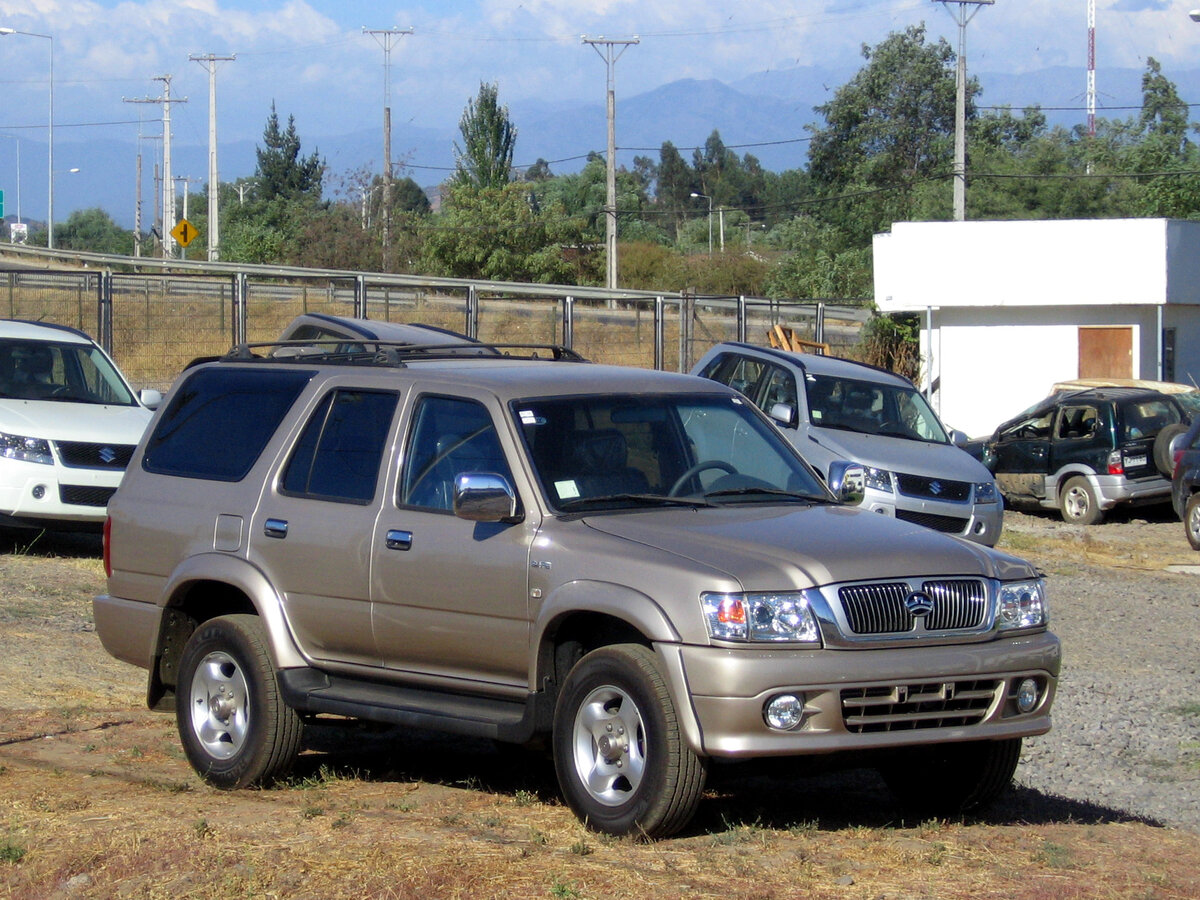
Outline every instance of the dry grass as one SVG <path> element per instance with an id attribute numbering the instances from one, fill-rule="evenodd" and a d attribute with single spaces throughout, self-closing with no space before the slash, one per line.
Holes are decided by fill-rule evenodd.
<path id="1" fill-rule="evenodd" d="M 1153 898 L 1200 897 L 1200 835 L 1142 823 L 1115 811 L 1021 789 L 983 820 L 903 822 L 871 772 L 800 776 L 771 769 L 718 770 L 692 827 L 679 838 L 653 843 L 603 838 L 584 829 L 560 802 L 549 761 L 541 754 L 476 742 L 337 723 L 315 730 L 296 770 L 285 784 L 263 791 L 218 792 L 198 781 L 182 757 L 172 717 L 143 710 L 144 674 L 107 657 L 91 630 L 90 597 L 102 587 L 97 541 L 92 537 L 47 536 L 32 544 L 10 538 L 0 559 L 0 798 L 0 897 L 175 898 L 530 898 L 835 898 L 839 900 Z"/>

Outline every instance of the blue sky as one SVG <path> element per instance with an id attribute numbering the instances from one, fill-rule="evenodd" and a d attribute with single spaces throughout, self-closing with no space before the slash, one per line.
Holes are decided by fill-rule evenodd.
<path id="1" fill-rule="evenodd" d="M 391 102 L 395 126 L 453 129 L 481 81 L 498 82 L 501 101 L 516 109 L 586 100 L 604 103 L 605 63 L 579 37 L 641 38 L 616 64 L 617 100 L 683 78 L 735 80 L 758 72 L 816 65 L 852 72 L 862 64 L 861 47 L 923 20 L 932 36 L 956 40 L 954 23 L 947 9 L 930 0 L 447 0 L 418 4 L 351 3 L 326 0 L 0 0 L 0 26 L 54 36 L 56 142 L 129 140 L 139 132 L 161 133 L 159 106 L 123 102 L 161 95 L 156 76 L 171 74 L 173 97 L 188 99 L 172 108 L 174 140 L 197 145 L 207 143 L 207 72 L 188 55 L 238 55 L 217 68 L 220 140 L 258 140 L 273 101 L 283 119 L 293 114 L 302 139 L 382 127 L 383 48 L 361 29 L 413 28 L 413 34 L 395 40 L 391 55 Z M 1081 96 L 1087 55 L 1086 0 L 1001 0 L 981 8 L 968 29 L 968 60 L 972 73 L 1033 71 L 1053 66 L 1078 66 Z M 1158 58 L 1167 73 L 1200 68 L 1200 25 L 1187 17 L 1200 0 L 1096 0 L 1098 85 L 1103 96 L 1105 67 L 1143 68 L 1149 55 Z M 0 134 L 45 140 L 49 41 L 16 34 L 0 37 Z M 1107 105 L 1137 103 L 1138 97 L 1109 97 Z M 11 153 L 14 142 L 0 140 L 0 156 Z"/>
<path id="2" fill-rule="evenodd" d="M 218 101 L 222 131 L 231 138 L 258 136 L 273 99 L 283 115 L 294 114 L 303 134 L 356 130 L 381 120 L 384 50 L 361 28 L 413 27 L 413 35 L 396 40 L 391 56 L 393 117 L 435 127 L 455 122 L 482 80 L 499 82 L 502 101 L 511 104 L 604 98 L 604 64 L 579 36 L 640 37 L 617 64 L 617 98 L 685 77 L 731 81 L 758 71 L 806 65 L 859 66 L 861 44 L 875 44 L 889 32 L 924 20 L 932 34 L 954 38 L 953 20 L 942 5 L 925 0 L 617 0 L 459 0 L 418 5 L 338 2 L 250 2 L 241 0 L 0 0 L 0 26 L 54 35 L 57 121 L 74 126 L 152 116 L 151 108 L 122 103 L 122 99 L 159 95 L 158 75 L 173 74 L 173 95 L 189 99 L 174 110 L 180 137 L 206 134 L 207 85 L 204 67 L 188 60 L 188 54 L 237 54 L 237 60 L 218 67 Z M 1060 65 L 1086 65 L 1086 0 L 1000 0 L 977 14 L 968 31 L 968 58 L 972 71 L 1025 71 Z M 1104 66 L 1143 67 L 1147 56 L 1157 57 L 1167 70 L 1200 68 L 1200 27 L 1186 15 L 1200 0 L 1098 0 L 1097 62 L 1102 86 Z M 10 99 L 0 107 L 0 128 L 39 122 L 39 94 L 45 95 L 47 42 L 12 34 L 0 39 L 0 84 Z"/>

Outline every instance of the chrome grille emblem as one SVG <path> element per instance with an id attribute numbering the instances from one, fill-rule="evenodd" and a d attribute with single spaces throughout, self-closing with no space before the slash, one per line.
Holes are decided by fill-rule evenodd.
<path id="1" fill-rule="evenodd" d="M 102 447 L 98 452 L 99 459 L 106 464 L 111 464 L 116 460 L 117 456 L 116 452 L 110 447 Z"/>
<path id="2" fill-rule="evenodd" d="M 928 594 L 921 592 L 913 592 L 908 595 L 904 602 L 905 607 L 910 614 L 916 617 L 922 617 L 926 616 L 933 611 L 934 601 Z"/>
<path id="3" fill-rule="evenodd" d="M 940 495 L 943 490 L 943 486 L 940 481 L 934 480 L 929 483 L 929 492 L 935 496 Z"/>

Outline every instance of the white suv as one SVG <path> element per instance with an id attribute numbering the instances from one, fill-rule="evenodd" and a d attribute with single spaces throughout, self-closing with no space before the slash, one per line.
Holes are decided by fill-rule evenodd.
<path id="1" fill-rule="evenodd" d="M 99 527 L 105 519 L 107 503 L 117 487 L 133 451 L 162 395 L 147 389 L 140 396 L 133 391 L 110 358 L 86 334 L 68 327 L 19 321 L 0 321 L 0 525 L 54 528 Z"/>

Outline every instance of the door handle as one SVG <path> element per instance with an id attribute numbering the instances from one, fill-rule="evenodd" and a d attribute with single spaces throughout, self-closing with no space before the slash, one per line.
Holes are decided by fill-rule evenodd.
<path id="1" fill-rule="evenodd" d="M 406 551 L 411 549 L 413 536 L 412 532 L 396 529 L 389 529 L 386 534 L 386 545 L 388 549 L 395 550 Z"/>
<path id="2" fill-rule="evenodd" d="M 280 539 L 286 538 L 288 531 L 288 521 L 276 518 L 268 518 L 264 524 L 264 534 L 268 537 Z"/>

